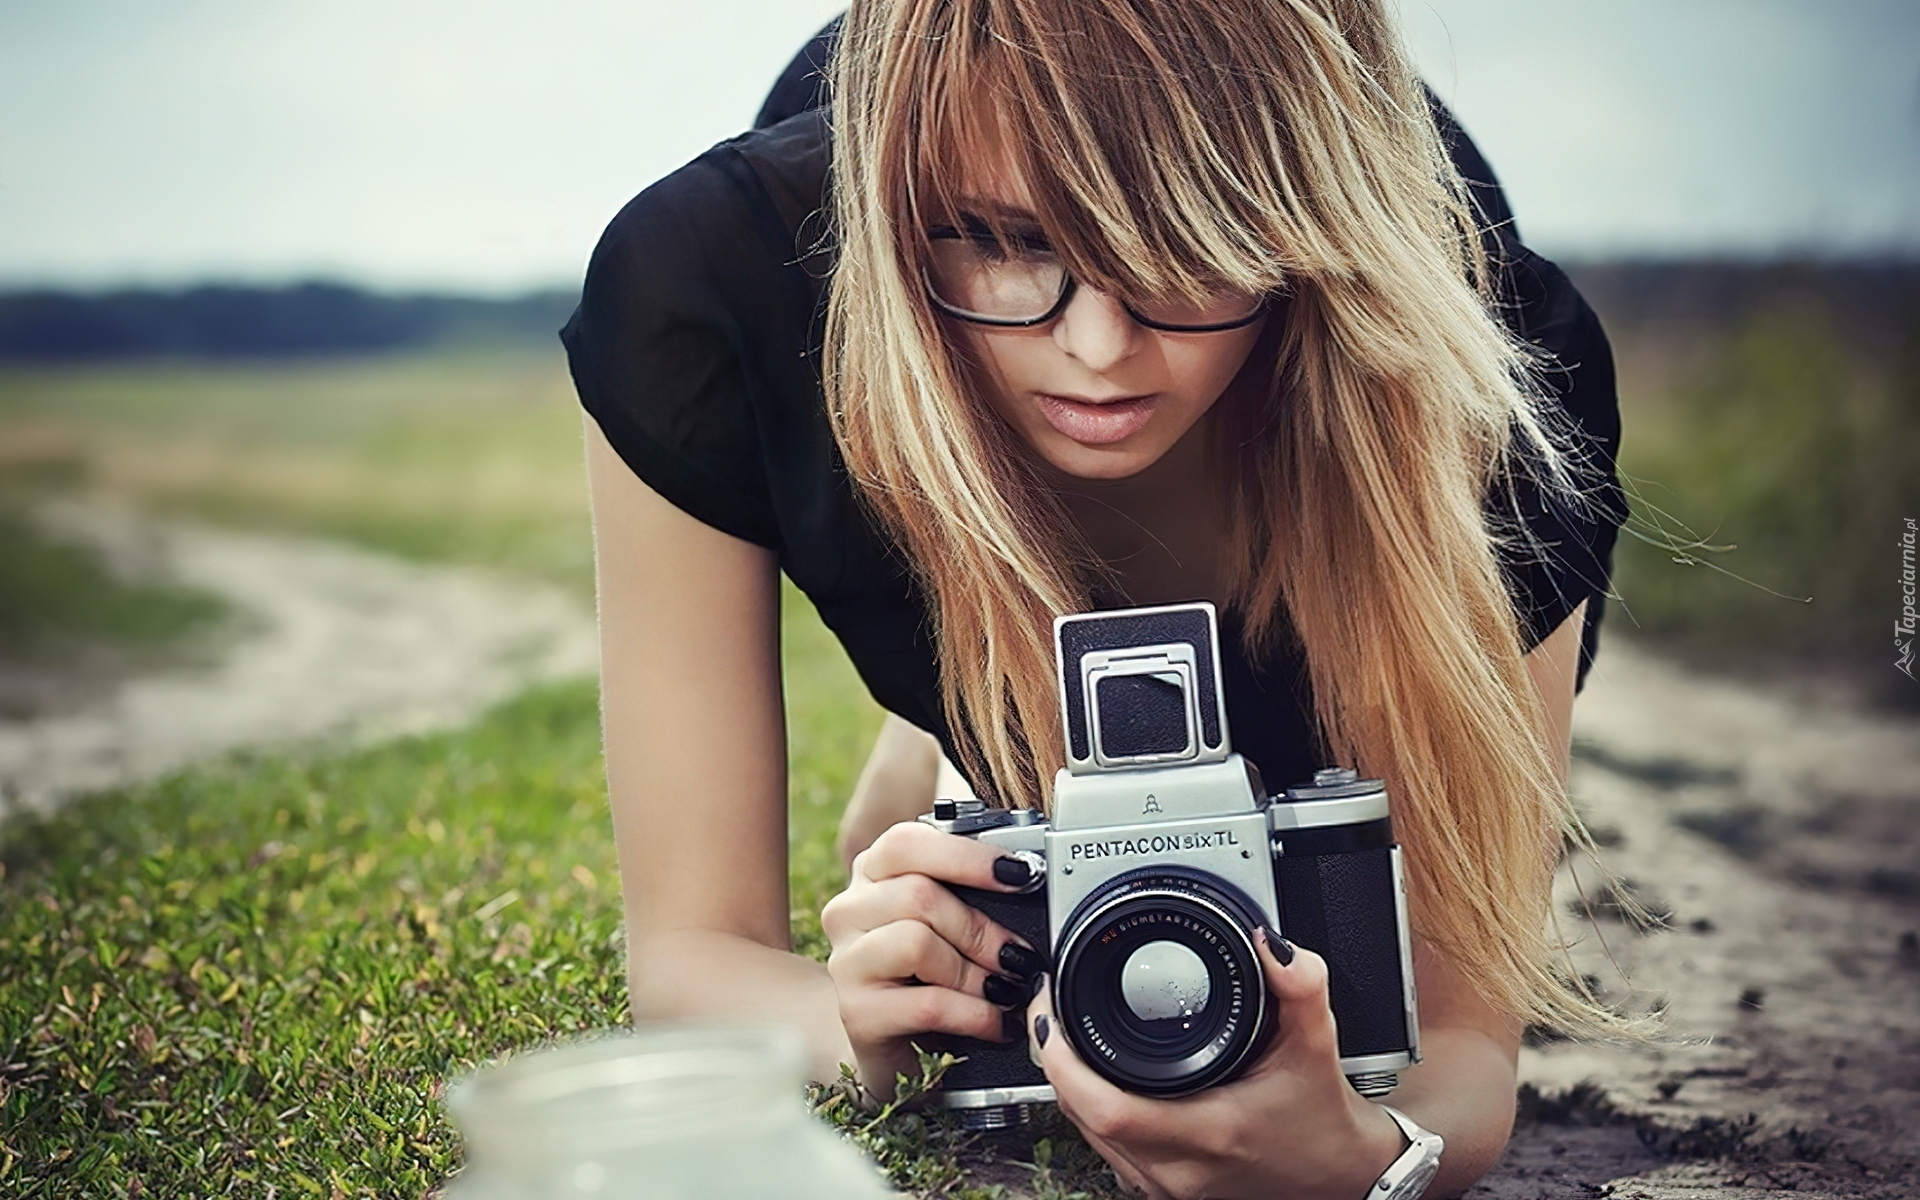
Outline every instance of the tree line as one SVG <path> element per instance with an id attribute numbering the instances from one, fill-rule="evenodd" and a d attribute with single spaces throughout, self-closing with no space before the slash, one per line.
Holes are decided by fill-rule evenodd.
<path id="1" fill-rule="evenodd" d="M 551 342 L 577 302 L 577 293 L 555 290 L 497 299 L 440 294 L 388 294 L 337 283 L 310 282 L 278 287 L 206 285 L 175 289 L 137 288 L 90 292 L 45 289 L 0 292 L 0 360 L 63 361 L 163 356 L 207 358 L 262 358 L 391 352 L 460 343 Z"/>

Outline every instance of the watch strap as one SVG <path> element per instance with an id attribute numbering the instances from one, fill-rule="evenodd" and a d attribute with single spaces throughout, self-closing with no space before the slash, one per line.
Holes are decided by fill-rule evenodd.
<path id="1" fill-rule="evenodd" d="M 1366 1200 L 1417 1200 L 1437 1174 L 1445 1140 L 1441 1136 L 1425 1129 L 1397 1109 L 1381 1103 L 1381 1107 L 1395 1122 L 1410 1142 L 1403 1153 L 1390 1164 L 1367 1194 Z"/>

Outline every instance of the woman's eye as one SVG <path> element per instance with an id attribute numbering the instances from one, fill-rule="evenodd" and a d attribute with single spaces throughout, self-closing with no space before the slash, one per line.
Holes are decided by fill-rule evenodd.
<path id="1" fill-rule="evenodd" d="M 1030 236 L 1017 234 L 1003 240 L 988 235 L 970 239 L 975 253 L 985 260 L 997 262 L 1035 262 L 1052 261 L 1055 256 L 1053 249 L 1043 236 L 1038 234 Z"/>

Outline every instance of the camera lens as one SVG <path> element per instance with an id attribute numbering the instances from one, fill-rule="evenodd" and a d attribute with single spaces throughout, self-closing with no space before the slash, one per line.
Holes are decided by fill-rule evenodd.
<path id="1" fill-rule="evenodd" d="M 1251 903 L 1215 876 L 1160 867 L 1122 875 L 1082 904 L 1062 938 L 1057 993 L 1063 1027 L 1085 1062 L 1118 1085 L 1140 1093 L 1163 1096 L 1185 1095 L 1224 1080 L 1247 1062 L 1266 1032 L 1269 1004 L 1249 931 L 1259 920 Z"/>

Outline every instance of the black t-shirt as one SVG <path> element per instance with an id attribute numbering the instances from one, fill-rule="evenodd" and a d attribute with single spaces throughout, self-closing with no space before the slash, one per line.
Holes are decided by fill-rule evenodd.
<path id="1" fill-rule="evenodd" d="M 591 260 L 580 306 L 562 332 L 579 397 L 625 462 L 656 492 L 703 523 L 774 550 L 785 573 L 813 601 L 880 705 L 936 735 L 957 762 L 944 717 L 926 604 L 899 550 L 862 512 L 829 431 L 820 380 L 819 320 L 831 262 L 820 217 L 829 153 L 825 115 L 817 109 L 779 112 L 782 87 L 796 108 L 810 103 L 815 91 L 802 83 L 809 54 L 824 55 L 816 41 L 769 100 L 768 126 L 726 141 L 643 191 L 611 222 Z M 1530 650 L 1590 596 L 1579 674 L 1582 685 L 1593 654 L 1617 527 L 1625 513 L 1612 467 L 1620 433 L 1611 352 L 1597 319 L 1559 269 L 1520 246 L 1504 198 L 1484 160 L 1443 111 L 1438 114 L 1503 260 L 1506 317 L 1521 336 L 1553 354 L 1561 367 L 1546 380 L 1604 458 L 1610 511 L 1585 520 L 1523 485 L 1519 496 L 1530 527 L 1552 551 L 1550 557 L 1508 556 L 1501 562 Z M 1252 662 L 1241 650 L 1238 613 L 1222 613 L 1221 663 L 1233 743 L 1276 788 L 1308 778 L 1326 757 L 1313 725 L 1311 684 L 1297 649 Z"/>

